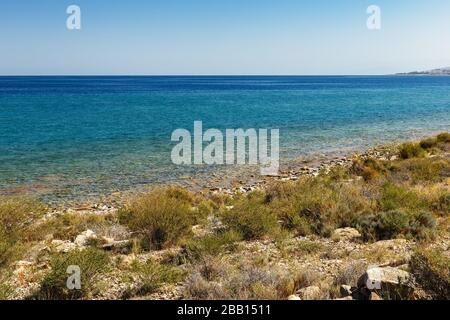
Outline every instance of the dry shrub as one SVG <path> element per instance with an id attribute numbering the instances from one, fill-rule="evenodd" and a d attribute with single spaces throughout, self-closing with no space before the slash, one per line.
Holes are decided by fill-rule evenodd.
<path id="1" fill-rule="evenodd" d="M 403 159 L 420 158 L 425 156 L 426 155 L 426 151 L 419 145 L 421 144 L 411 143 L 405 143 L 400 146 L 399 151 L 400 157 Z"/>
<path id="2" fill-rule="evenodd" d="M 317 275 L 309 271 L 299 270 L 301 271 L 292 272 L 295 268 L 286 269 L 276 265 L 263 264 L 258 260 L 256 264 L 248 261 L 242 261 L 238 264 L 234 265 L 221 259 L 211 258 L 196 266 L 186 280 L 185 289 L 185 298 L 190 299 L 235 300 L 265 300 L 286 299 L 289 295 L 293 294 L 299 289 L 314 283 L 319 279 Z"/>
<path id="3" fill-rule="evenodd" d="M 145 250 L 153 248 L 159 249 L 177 244 L 183 238 L 190 235 L 192 226 L 195 221 L 195 216 L 192 207 L 191 199 L 186 192 L 173 188 L 160 188 L 139 196 L 134 199 L 124 208 L 119 211 L 119 220 L 130 228 L 130 230 L 140 236 L 142 246 Z"/>
<path id="4" fill-rule="evenodd" d="M 242 235 L 243 239 L 247 240 L 260 239 L 267 236 L 276 237 L 280 236 L 280 227 L 278 223 L 277 216 L 264 202 L 264 194 L 257 192 L 253 192 L 246 196 L 240 198 L 235 201 L 232 209 L 222 211 L 221 216 L 222 221 L 229 229 Z"/>
<path id="5" fill-rule="evenodd" d="M 276 212 L 283 223 L 283 227 L 289 230 L 292 230 L 301 235 L 306 235 L 311 233 L 323 236 L 329 236 L 335 228 L 351 226 L 360 214 L 372 210 L 373 204 L 371 200 L 364 196 L 362 186 L 356 183 L 352 184 L 337 182 L 327 178 L 320 177 L 316 178 L 305 178 L 291 184 L 287 187 L 282 186 L 278 188 L 274 187 L 271 191 L 268 204 L 274 212 Z"/>
<path id="6" fill-rule="evenodd" d="M 6 267 L 14 261 L 20 259 L 26 242 L 40 239 L 42 235 L 36 228 L 36 222 L 45 212 L 45 207 L 40 203 L 32 199 L 16 197 L 0 197 L 0 268 Z"/>

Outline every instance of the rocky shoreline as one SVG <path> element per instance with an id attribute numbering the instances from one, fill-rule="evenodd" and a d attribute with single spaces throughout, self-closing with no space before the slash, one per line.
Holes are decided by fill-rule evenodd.
<path id="1" fill-rule="evenodd" d="M 295 181 L 302 177 L 314 177 L 318 176 L 320 172 L 327 174 L 334 168 L 338 167 L 347 168 L 352 164 L 355 159 L 366 159 L 370 158 L 380 160 L 396 160 L 398 156 L 396 155 L 395 148 L 396 144 L 389 144 L 371 148 L 363 152 L 353 152 L 346 156 L 332 156 L 312 157 L 312 159 L 304 159 L 298 158 L 291 161 L 282 167 L 278 175 L 274 176 L 262 176 L 256 173 L 258 168 L 249 169 L 247 168 L 236 169 L 238 177 L 216 172 L 211 173 L 211 178 L 205 182 L 199 182 L 191 177 L 183 177 L 184 183 L 174 183 L 177 185 L 204 196 L 208 196 L 218 194 L 224 194 L 228 195 L 243 194 L 257 190 L 262 190 L 268 185 L 276 181 Z M 146 192 L 154 187 L 162 186 L 160 184 L 147 186 L 141 190 L 131 190 L 120 192 L 114 192 L 100 201 L 89 201 L 76 204 L 72 204 L 62 203 L 62 205 L 54 205 L 53 212 L 70 211 L 74 212 L 94 211 L 100 214 L 106 214 L 114 212 L 114 207 L 125 205 L 127 199 L 137 193 Z"/>

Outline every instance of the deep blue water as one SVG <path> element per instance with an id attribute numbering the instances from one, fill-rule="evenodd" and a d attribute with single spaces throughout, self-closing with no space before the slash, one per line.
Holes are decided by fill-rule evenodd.
<path id="1" fill-rule="evenodd" d="M 0 193 L 10 192 L 12 188 L 27 186 L 41 193 L 62 196 L 79 196 L 100 194 L 155 182 L 174 182 L 181 176 L 209 169 L 180 167 L 170 164 L 170 152 L 175 143 L 170 142 L 171 132 L 178 128 L 192 129 L 194 120 L 202 120 L 204 128 L 280 128 L 281 159 L 330 151 L 362 149 L 377 143 L 422 136 L 431 133 L 450 129 L 450 77 L 305 77 L 242 76 L 238 77 L 0 77 Z"/>

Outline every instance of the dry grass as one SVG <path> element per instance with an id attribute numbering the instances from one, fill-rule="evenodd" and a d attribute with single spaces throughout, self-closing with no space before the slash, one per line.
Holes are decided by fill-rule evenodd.
<path id="1" fill-rule="evenodd" d="M 0 269 L 7 266 L 20 258 L 24 250 L 25 244 L 30 241 L 39 240 L 43 235 L 37 229 L 36 222 L 45 212 L 46 207 L 34 200 L 26 198 L 10 197 L 0 197 Z"/>
<path id="2" fill-rule="evenodd" d="M 126 299 L 138 296 L 144 296 L 155 292 L 164 285 L 178 282 L 182 280 L 184 276 L 184 272 L 177 268 L 156 262 L 150 259 L 149 261 L 143 262 L 134 261 L 132 265 L 131 264 L 130 277 L 132 278 L 133 286 L 124 292 L 122 298 Z"/>

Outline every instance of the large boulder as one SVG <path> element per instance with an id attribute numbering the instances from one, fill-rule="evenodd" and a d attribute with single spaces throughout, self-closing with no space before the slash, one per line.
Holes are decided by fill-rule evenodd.
<path id="1" fill-rule="evenodd" d="M 413 292 L 413 283 L 414 283 L 412 275 L 406 271 L 389 266 L 385 267 L 375 267 L 369 268 L 357 281 L 358 289 L 357 294 L 359 294 L 359 298 L 370 299 L 372 291 L 393 299 L 410 297 Z"/>

